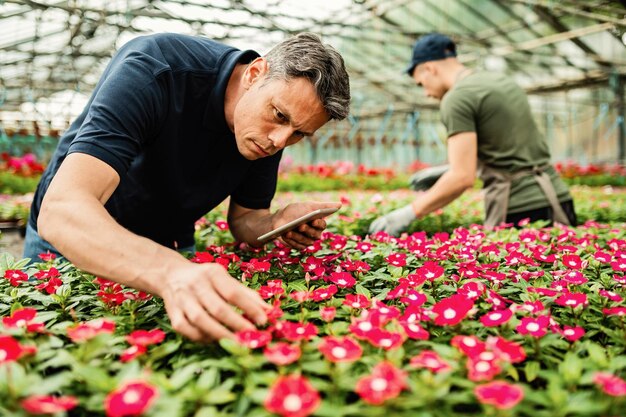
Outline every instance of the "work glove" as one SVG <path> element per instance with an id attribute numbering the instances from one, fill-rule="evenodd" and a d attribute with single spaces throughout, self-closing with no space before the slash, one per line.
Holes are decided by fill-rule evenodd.
<path id="1" fill-rule="evenodd" d="M 443 165 L 441 166 L 431 167 L 423 169 L 419 171 L 412 175 L 409 181 L 412 189 L 416 191 L 424 191 L 429 189 L 445 172 L 449 170 L 449 165 Z"/>
<path id="2" fill-rule="evenodd" d="M 378 218 L 370 224 L 369 231 L 370 234 L 382 231 L 386 232 L 391 235 L 396 236 L 407 230 L 409 225 L 416 219 L 416 214 L 411 204 L 395 210 L 385 215 Z"/>

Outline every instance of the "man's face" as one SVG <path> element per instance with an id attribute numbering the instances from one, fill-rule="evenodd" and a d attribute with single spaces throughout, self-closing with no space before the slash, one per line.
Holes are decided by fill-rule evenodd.
<path id="1" fill-rule="evenodd" d="M 427 96 L 440 100 L 446 92 L 439 75 L 439 70 L 433 62 L 426 62 L 416 66 L 413 73 L 413 78 L 418 86 L 422 86 Z"/>
<path id="2" fill-rule="evenodd" d="M 253 78 L 246 91 L 237 104 L 234 113 L 234 131 L 239 152 L 248 160 L 254 160 L 272 155 L 285 148 L 298 142 L 306 136 L 310 136 L 330 119 L 322 105 L 311 82 L 304 78 L 297 78 L 286 81 L 277 79 L 267 80 L 262 72 Z"/>

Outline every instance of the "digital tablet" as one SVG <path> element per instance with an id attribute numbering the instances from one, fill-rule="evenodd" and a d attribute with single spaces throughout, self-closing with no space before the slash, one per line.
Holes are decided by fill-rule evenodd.
<path id="1" fill-rule="evenodd" d="M 300 225 L 319 218 L 322 218 L 339 210 L 339 207 L 328 208 L 318 209 L 285 224 L 269 232 L 258 237 L 257 240 L 264 243 L 281 235 L 299 226 Z"/>

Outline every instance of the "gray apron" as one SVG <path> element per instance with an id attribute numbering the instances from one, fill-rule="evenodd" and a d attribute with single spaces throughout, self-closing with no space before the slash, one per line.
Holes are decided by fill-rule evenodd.
<path id="1" fill-rule="evenodd" d="M 511 173 L 488 166 L 479 160 L 478 163 L 478 175 L 484 184 L 485 196 L 485 218 L 484 225 L 492 228 L 505 222 L 507 214 L 511 183 L 523 177 L 532 176 L 538 184 L 549 202 L 552 209 L 553 217 L 553 221 L 566 225 L 570 225 L 569 219 L 562 208 L 558 200 L 556 192 L 548 174 L 545 172 L 549 165 L 537 166 Z"/>

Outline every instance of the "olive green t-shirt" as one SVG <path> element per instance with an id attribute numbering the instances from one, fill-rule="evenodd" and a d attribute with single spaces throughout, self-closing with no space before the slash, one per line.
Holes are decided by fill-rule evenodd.
<path id="1" fill-rule="evenodd" d="M 473 132 L 477 133 L 478 159 L 489 166 L 512 173 L 522 169 L 549 164 L 550 154 L 546 140 L 535 124 L 525 92 L 507 76 L 500 74 L 480 71 L 471 73 L 457 82 L 444 96 L 440 105 L 442 122 L 446 126 L 448 137 L 464 132 Z M 511 185 L 508 212 L 514 213 L 551 206 L 537 183 L 532 177 L 528 176 L 515 181 Z M 560 202 L 572 199 L 566 186 L 562 181 L 552 166 L 547 170 L 555 189 Z"/>

